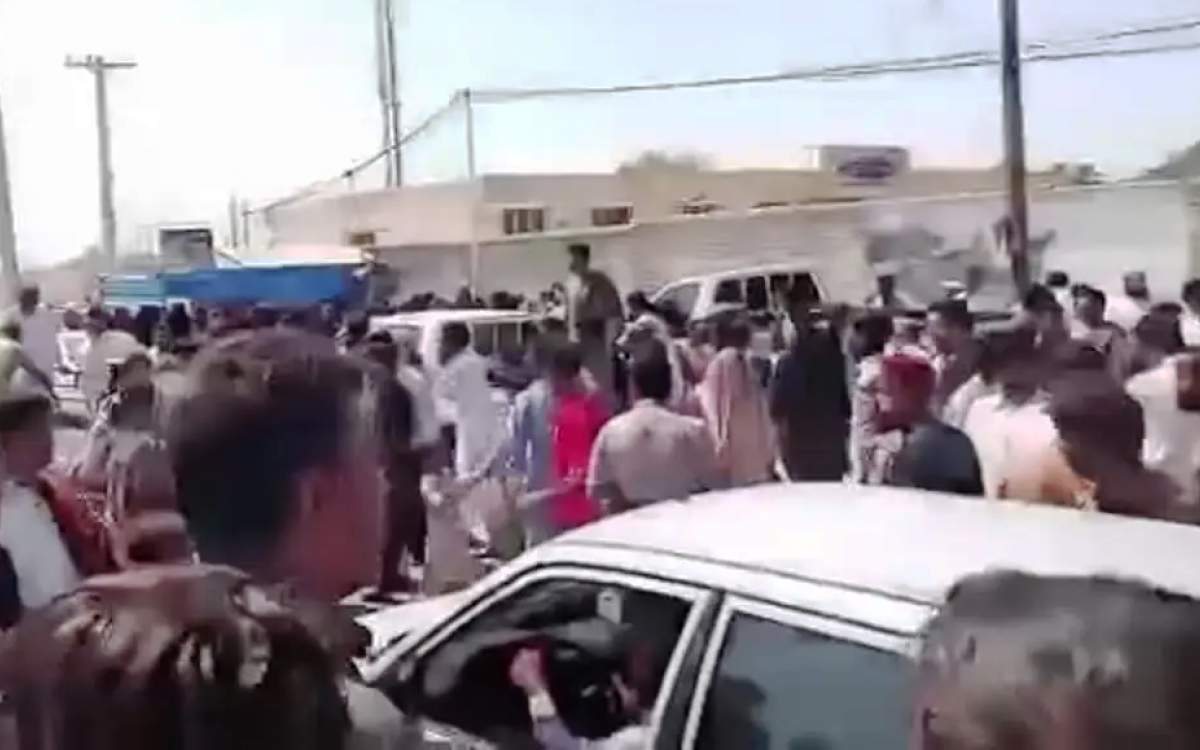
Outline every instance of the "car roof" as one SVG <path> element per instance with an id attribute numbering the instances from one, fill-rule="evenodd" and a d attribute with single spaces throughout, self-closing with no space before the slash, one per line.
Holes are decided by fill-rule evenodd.
<path id="1" fill-rule="evenodd" d="M 974 499 L 910 489 L 823 483 L 772 484 L 708 494 L 685 501 L 660 503 L 581 528 L 544 545 L 555 557 L 570 558 L 572 545 L 648 552 L 841 585 L 931 604 L 940 603 L 950 587 L 964 576 L 990 570 L 1020 570 L 1043 575 L 1100 575 L 1143 580 L 1155 586 L 1200 597 L 1200 527 L 1008 501 Z"/>
<path id="2" fill-rule="evenodd" d="M 472 323 L 477 322 L 515 322 L 534 321 L 539 319 L 536 314 L 524 311 L 514 310 L 479 309 L 441 309 L 402 313 L 384 316 L 371 317 L 371 326 L 382 327 L 393 325 L 407 325 L 424 326 L 435 323 L 454 322 Z"/>
<path id="3" fill-rule="evenodd" d="M 815 275 L 814 267 L 811 263 L 803 262 L 796 263 L 785 263 L 730 269 L 723 271 L 690 276 L 670 281 L 660 287 L 660 291 L 669 288 L 688 283 L 693 283 L 730 278 L 738 278 L 763 274 L 788 273 L 807 273 Z"/>

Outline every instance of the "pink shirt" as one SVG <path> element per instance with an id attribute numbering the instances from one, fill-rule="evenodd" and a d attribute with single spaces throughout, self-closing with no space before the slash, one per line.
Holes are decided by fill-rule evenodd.
<path id="1" fill-rule="evenodd" d="M 600 514 L 599 507 L 588 494 L 585 483 L 593 445 L 608 416 L 600 396 L 593 393 L 568 393 L 558 395 L 554 406 L 552 435 L 554 476 L 559 483 L 569 485 L 568 489 L 555 496 L 551 506 L 551 521 L 560 530 L 574 528 L 597 519 Z"/>

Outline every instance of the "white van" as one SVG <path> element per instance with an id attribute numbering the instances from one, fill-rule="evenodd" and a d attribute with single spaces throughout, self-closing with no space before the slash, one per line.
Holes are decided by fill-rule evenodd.
<path id="1" fill-rule="evenodd" d="M 508 349 L 522 349 L 526 346 L 530 331 L 541 319 L 536 315 L 525 311 L 477 309 L 440 309 L 373 317 L 369 322 L 370 331 L 387 331 L 395 340 L 412 342 L 425 367 L 434 371 L 440 368 L 439 352 L 445 325 L 452 323 L 464 323 L 470 331 L 473 348 L 482 356 L 493 357 Z"/>
<path id="2" fill-rule="evenodd" d="M 716 305 L 728 303 L 743 305 L 750 312 L 768 312 L 777 315 L 786 315 L 786 296 L 789 290 L 797 289 L 811 297 L 815 304 L 828 300 L 823 285 L 815 272 L 807 265 L 784 264 L 735 270 L 692 277 L 669 283 L 653 294 L 651 300 L 655 305 L 669 304 L 689 321 L 706 319 Z"/>

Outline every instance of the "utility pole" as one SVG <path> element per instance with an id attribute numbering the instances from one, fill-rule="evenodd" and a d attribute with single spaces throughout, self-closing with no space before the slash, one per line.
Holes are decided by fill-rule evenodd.
<path id="1" fill-rule="evenodd" d="M 20 286 L 20 275 L 16 249 L 14 221 L 9 185 L 2 111 L 0 113 L 0 304 L 6 307 L 16 303 Z"/>
<path id="2" fill-rule="evenodd" d="M 65 63 L 66 67 L 88 70 L 94 77 L 96 120 L 98 143 L 99 195 L 101 222 L 101 246 L 104 262 L 110 271 L 115 265 L 116 251 L 116 221 L 113 200 L 113 175 L 111 165 L 111 142 L 108 115 L 107 90 L 107 75 L 110 70 L 135 68 L 137 63 L 126 61 L 110 61 L 99 55 L 88 55 L 82 58 L 68 57 Z"/>
<path id="3" fill-rule="evenodd" d="M 383 126 L 383 146 L 388 150 L 386 183 L 389 187 L 402 185 L 403 181 L 403 172 L 401 142 L 401 123 L 400 84 L 396 60 L 395 19 L 393 0 L 376 0 L 376 38 L 378 86 Z"/>
<path id="4" fill-rule="evenodd" d="M 1025 143 L 1021 75 L 1018 0 L 999 0 L 1001 16 L 1001 71 L 1008 211 L 1005 223 L 1007 244 L 1013 281 L 1019 295 L 1023 296 L 1032 283 L 1029 253 L 1029 235 Z"/>

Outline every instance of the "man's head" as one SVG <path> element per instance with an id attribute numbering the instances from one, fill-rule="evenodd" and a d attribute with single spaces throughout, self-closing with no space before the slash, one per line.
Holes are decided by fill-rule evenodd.
<path id="1" fill-rule="evenodd" d="M 1017 572 L 996 572 L 969 577 L 952 587 L 945 605 L 927 627 L 921 651 L 910 747 L 920 750 L 1088 750 L 1113 749 L 1166 750 L 1200 746 L 1200 713 L 1195 710 L 1200 691 L 1194 678 L 1200 647 L 1200 602 L 1137 582 L 1103 578 L 1039 577 Z"/>
<path id="2" fill-rule="evenodd" d="M 20 321 L 16 316 L 5 316 L 4 320 L 0 320 L 0 337 L 7 339 L 14 342 L 20 343 L 22 339 L 22 329 Z"/>
<path id="3" fill-rule="evenodd" d="M 456 322 L 446 323 L 443 329 L 439 349 L 439 359 L 443 365 L 447 363 L 455 356 L 469 347 L 471 343 L 471 334 L 469 329 L 464 323 Z"/>
<path id="4" fill-rule="evenodd" d="M 20 290 L 18 303 L 22 313 L 29 314 L 35 311 L 40 303 L 40 290 L 38 286 L 34 285 L 26 285 Z"/>
<path id="5" fill-rule="evenodd" d="M 8 475 L 30 483 L 53 461 L 53 435 L 51 422 L 52 406 L 48 398 L 36 392 L 11 392 L 0 399 L 0 464 Z"/>
<path id="6" fill-rule="evenodd" d="M 1028 327 L 1014 327 L 1014 328 L 991 332 L 985 339 L 985 359 L 980 368 L 986 367 L 988 375 L 998 383 L 1005 398 L 1011 402 L 1021 403 L 1034 395 L 1042 383 L 1044 371 L 1036 341 L 1036 333 Z"/>
<path id="7" fill-rule="evenodd" d="M 579 389 L 579 378 L 582 367 L 582 353 L 578 345 L 568 342 L 562 342 L 552 345 L 548 365 L 548 378 L 553 390 L 558 393 L 566 393 Z"/>
<path id="8" fill-rule="evenodd" d="M 109 317 L 104 308 L 98 305 L 93 305 L 87 309 L 84 326 L 87 332 L 92 336 L 98 336 L 104 332 L 109 327 Z"/>
<path id="9" fill-rule="evenodd" d="M 290 581 L 313 594 L 333 599 L 375 579 L 378 571 L 382 503 L 381 458 L 376 390 L 366 365 L 336 354 L 330 341 L 293 331 L 275 330 L 230 337 L 204 353 L 193 363 L 189 394 L 175 410 L 168 439 L 180 504 L 202 559 L 248 569 L 261 577 Z"/>
<path id="10" fill-rule="evenodd" d="M 883 430 L 911 427 L 927 418 L 929 414 L 929 405 L 936 383 L 936 376 L 930 363 L 924 358 L 903 354 L 895 354 L 884 357 L 882 366 L 880 424 Z"/>
<path id="11" fill-rule="evenodd" d="M 1080 285 L 1073 292 L 1074 313 L 1075 317 L 1088 326 L 1093 327 L 1100 326 L 1104 320 L 1106 305 L 1106 295 L 1100 290 L 1087 285 Z"/>
<path id="12" fill-rule="evenodd" d="M 1036 284 L 1024 297 L 1023 304 L 1024 323 L 1034 330 L 1038 345 L 1049 348 L 1069 339 L 1069 331 L 1066 326 L 1063 308 L 1048 288 Z"/>
<path id="13" fill-rule="evenodd" d="M 400 362 L 400 348 L 389 332 L 380 330 L 365 336 L 365 345 L 362 350 L 362 356 L 366 359 L 379 365 L 388 373 L 396 373 Z"/>
<path id="14" fill-rule="evenodd" d="M 1075 371 L 1066 373 L 1051 384 L 1049 412 L 1068 456 L 1076 468 L 1087 473 L 1115 461 L 1125 466 L 1140 466 L 1140 457 L 1145 431 L 1142 407 L 1104 372 Z"/>
<path id="15" fill-rule="evenodd" d="M 1200 278 L 1194 278 L 1187 281 L 1182 287 L 1181 298 L 1186 306 L 1193 314 L 1200 315 Z"/>
<path id="16" fill-rule="evenodd" d="M 1149 300 L 1149 293 L 1147 277 L 1145 271 L 1132 271 L 1124 274 L 1122 278 L 1124 291 L 1126 295 L 1132 299 L 1143 300 Z"/>
<path id="17" fill-rule="evenodd" d="M 973 334 L 973 318 L 965 301 L 961 300 L 943 300 L 930 306 L 927 320 L 929 335 L 938 351 L 944 354 L 953 354 L 959 352 L 971 341 Z"/>
<path id="18" fill-rule="evenodd" d="M 1069 276 L 1066 272 L 1059 270 L 1053 270 L 1048 272 L 1045 278 L 1045 286 L 1053 290 L 1064 289 L 1070 287 L 1070 280 Z"/>
<path id="19" fill-rule="evenodd" d="M 894 328 L 892 318 L 885 314 L 869 313 L 855 320 L 852 326 L 852 336 L 850 342 L 851 353 L 859 359 L 882 353 L 887 344 L 893 336 Z"/>
<path id="20" fill-rule="evenodd" d="M 630 375 L 635 393 L 640 398 L 664 403 L 670 396 L 672 380 L 671 369 L 667 353 L 661 342 L 654 339 L 639 341 L 630 353 Z"/>
<path id="21" fill-rule="evenodd" d="M 1134 327 L 1133 336 L 1137 369 L 1147 369 L 1155 366 L 1166 357 L 1177 353 L 1184 348 L 1180 322 L 1172 317 L 1151 312 L 1143 317 Z"/>
<path id="22" fill-rule="evenodd" d="M 576 274 L 581 274 L 589 269 L 590 265 L 591 250 L 589 245 L 585 243 L 572 243 L 567 248 L 569 259 L 569 271 Z"/>

